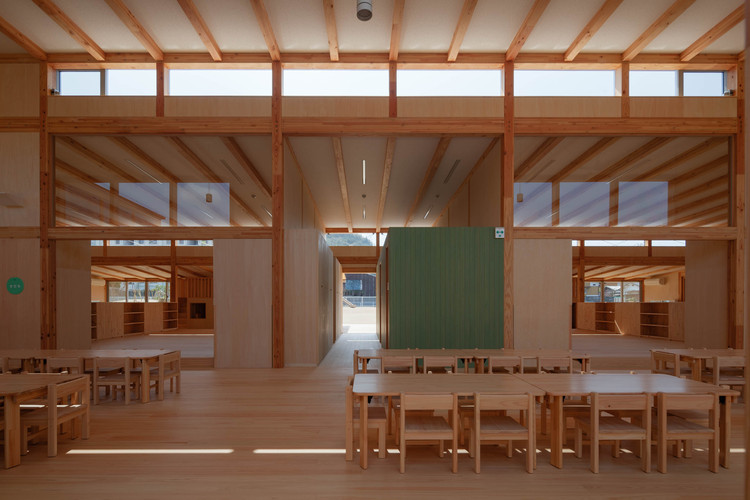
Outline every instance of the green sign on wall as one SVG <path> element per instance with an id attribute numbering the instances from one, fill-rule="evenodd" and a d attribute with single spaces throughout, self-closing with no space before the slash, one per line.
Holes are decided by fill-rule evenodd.
<path id="1" fill-rule="evenodd" d="M 16 277 L 12 277 L 8 279 L 6 284 L 6 288 L 8 292 L 14 295 L 20 294 L 24 289 L 24 284 L 21 278 Z"/>

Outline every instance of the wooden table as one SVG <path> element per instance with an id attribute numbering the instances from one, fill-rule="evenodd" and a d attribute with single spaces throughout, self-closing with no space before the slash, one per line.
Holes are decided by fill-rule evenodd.
<path id="1" fill-rule="evenodd" d="M 678 357 L 678 362 L 686 362 L 690 366 L 693 380 L 701 381 L 701 376 L 702 372 L 705 367 L 705 361 L 711 359 L 715 356 L 722 357 L 731 357 L 729 356 L 745 357 L 745 353 L 744 349 L 734 349 L 730 348 L 720 349 L 710 349 L 705 348 L 701 349 L 653 349 L 653 351 L 673 354 Z"/>
<path id="2" fill-rule="evenodd" d="M 559 357 L 570 356 L 581 364 L 582 372 L 588 372 L 590 364 L 590 355 L 561 349 L 364 349 L 358 351 L 358 360 L 366 366 L 367 361 L 375 359 L 380 360 L 384 357 L 393 356 L 413 356 L 418 359 L 427 356 L 453 356 L 464 361 L 465 368 L 470 361 L 476 361 L 479 374 L 483 371 L 484 362 L 491 356 L 500 356 L 519 357 L 523 360 L 535 359 L 541 356 Z"/>
<path id="3" fill-rule="evenodd" d="M 567 396 L 574 397 L 584 396 L 593 392 L 626 394 L 631 393 L 647 393 L 653 395 L 660 392 L 675 394 L 695 394 L 718 393 L 720 397 L 720 464 L 727 469 L 729 465 L 729 444 L 731 428 L 731 396 L 737 396 L 740 392 L 701 382 L 662 374 L 515 374 L 514 376 L 544 391 L 551 399 L 552 420 L 551 439 L 551 464 L 562 469 L 565 425 L 563 413 L 563 398 Z"/>
<path id="4" fill-rule="evenodd" d="M 20 406 L 22 402 L 46 397 L 48 385 L 54 383 L 62 383 L 84 377 L 89 378 L 86 375 L 50 374 L 0 374 L 0 395 L 4 400 L 4 461 L 6 469 L 20 464 L 21 450 Z"/>
<path id="5" fill-rule="evenodd" d="M 140 365 L 142 369 L 141 392 L 141 401 L 146 404 L 150 399 L 150 368 L 158 365 L 158 359 L 160 355 L 170 353 L 175 351 L 163 349 L 39 349 L 6 349 L 0 351 L 0 358 L 20 360 L 24 362 L 32 362 L 52 357 L 63 357 L 82 358 L 87 361 L 97 358 L 126 358 Z"/>
<path id="6" fill-rule="evenodd" d="M 541 396 L 545 393 L 538 388 L 512 375 L 494 374 L 356 374 L 353 383 L 353 395 L 360 398 L 360 465 L 363 469 L 367 469 L 368 431 L 367 422 L 368 396 L 397 396 L 403 393 L 455 393 L 461 396 L 469 396 L 475 393 L 500 393 L 513 394 L 530 393 L 536 396 Z"/>

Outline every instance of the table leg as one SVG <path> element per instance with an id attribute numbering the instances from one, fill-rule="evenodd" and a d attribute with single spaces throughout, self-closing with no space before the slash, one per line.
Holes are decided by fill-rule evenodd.
<path id="1" fill-rule="evenodd" d="M 564 433 L 565 429 L 563 415 L 562 396 L 551 396 L 551 422 L 550 445 L 550 464 L 558 468 L 562 468 L 563 464 L 563 453 Z"/>
<path id="2" fill-rule="evenodd" d="M 367 395 L 362 395 L 360 401 L 360 438 L 359 442 L 360 452 L 360 467 L 367 470 L 367 457 L 369 448 L 368 443 L 368 399 Z"/>
<path id="3" fill-rule="evenodd" d="M 731 396 L 720 396 L 720 420 L 719 424 L 720 430 L 720 438 L 719 442 L 720 452 L 720 465 L 725 468 L 729 468 L 730 445 L 731 431 Z"/>
<path id="4" fill-rule="evenodd" d="M 702 363 L 700 359 L 694 359 L 690 362 L 691 366 L 693 380 L 701 381 Z"/>
<path id="5" fill-rule="evenodd" d="M 141 362 L 142 367 L 141 382 L 141 399 L 142 403 L 146 403 L 150 401 L 150 367 L 147 359 L 143 359 Z"/>
<path id="6" fill-rule="evenodd" d="M 20 465 L 20 406 L 13 396 L 5 396 L 4 401 L 4 441 L 5 439 L 4 451 L 5 469 Z"/>

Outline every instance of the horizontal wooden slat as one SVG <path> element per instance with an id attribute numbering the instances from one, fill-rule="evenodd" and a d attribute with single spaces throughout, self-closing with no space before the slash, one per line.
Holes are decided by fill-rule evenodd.
<path id="1" fill-rule="evenodd" d="M 600 240 L 733 240 L 737 238 L 736 228 L 729 227 L 725 228 L 712 228 L 698 227 L 694 228 L 660 227 L 601 227 L 597 228 L 539 227 L 523 227 L 514 229 L 514 238 L 557 238 L 579 240 L 593 239 Z"/>
<path id="2" fill-rule="evenodd" d="M 21 226 L 17 227 L 0 227 L 0 239 L 31 239 L 40 237 L 40 231 L 39 227 L 34 227 Z"/>
<path id="3" fill-rule="evenodd" d="M 271 229 L 264 227 L 181 227 L 89 227 L 51 228 L 48 234 L 51 239 L 62 240 L 138 239 L 183 239 L 188 240 L 233 239 L 271 239 Z"/>

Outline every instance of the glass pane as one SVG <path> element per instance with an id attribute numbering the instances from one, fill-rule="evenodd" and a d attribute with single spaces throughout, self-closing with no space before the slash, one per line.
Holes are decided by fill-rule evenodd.
<path id="1" fill-rule="evenodd" d="M 99 96 L 101 93 L 101 75 L 100 71 L 59 71 L 59 89 L 60 95 L 67 96 Z"/>
<path id="2" fill-rule="evenodd" d="M 108 240 L 108 246 L 170 246 L 171 244 L 170 240 Z"/>
<path id="3" fill-rule="evenodd" d="M 683 96 L 724 96 L 724 72 L 683 72 Z"/>
<path id="4" fill-rule="evenodd" d="M 147 285 L 148 298 L 147 302 L 170 302 L 170 282 L 148 282 Z"/>
<path id="5" fill-rule="evenodd" d="M 618 226 L 664 226 L 668 225 L 669 195 L 669 182 L 619 182 L 618 221 Z"/>
<path id="6" fill-rule="evenodd" d="M 106 70 L 105 80 L 106 82 L 106 95 L 115 96 L 152 96 L 156 95 L 156 70 L 142 70 L 126 69 L 124 70 Z"/>
<path id="7" fill-rule="evenodd" d="M 603 290 L 604 302 L 622 302 L 622 287 L 620 282 L 605 282 Z"/>
<path id="8" fill-rule="evenodd" d="M 516 96 L 615 96 L 615 72 L 611 70 L 517 70 L 514 75 L 514 88 Z"/>
<path id="9" fill-rule="evenodd" d="M 230 189 L 228 183 L 180 183 L 177 187 L 177 202 L 178 206 L 177 223 L 182 226 L 230 226 Z"/>
<path id="10" fill-rule="evenodd" d="M 671 247 L 669 246 L 680 247 L 685 247 L 685 240 L 652 240 L 652 246 Z"/>
<path id="11" fill-rule="evenodd" d="M 601 302 L 601 282 L 585 282 L 584 290 L 585 302 Z"/>
<path id="12" fill-rule="evenodd" d="M 108 293 L 108 302 L 126 302 L 126 282 L 116 282 L 112 281 L 107 283 Z"/>
<path id="13" fill-rule="evenodd" d="M 389 72 L 385 70 L 291 70 L 284 70 L 283 79 L 283 95 L 290 96 L 389 96 Z"/>
<path id="14" fill-rule="evenodd" d="M 326 240 L 329 246 L 375 246 L 376 244 L 375 233 L 328 233 L 326 236 Z"/>
<path id="15" fill-rule="evenodd" d="M 578 182 L 564 182 L 559 184 L 560 193 L 559 214 L 559 226 L 580 226 L 585 227 L 609 225 L 609 200 L 610 190 L 609 183 L 603 182 L 592 182 L 588 183 Z"/>
<path id="16" fill-rule="evenodd" d="M 127 302 L 145 302 L 145 282 L 127 282 Z"/>
<path id="17" fill-rule="evenodd" d="M 645 96 L 678 96 L 678 71 L 630 71 L 630 97 Z"/>
<path id="18" fill-rule="evenodd" d="M 640 302 L 640 290 L 641 282 L 623 282 L 623 302 Z"/>
<path id="19" fill-rule="evenodd" d="M 213 246 L 213 240 L 178 240 L 176 245 L 179 246 Z"/>
<path id="20" fill-rule="evenodd" d="M 536 227 L 551 226 L 552 222 L 552 183 L 545 183 L 527 182 L 527 183 L 514 183 L 514 222 L 515 226 L 523 227 L 530 226 Z"/>
<path id="21" fill-rule="evenodd" d="M 271 70 L 218 69 L 203 70 L 193 69 L 171 69 L 169 73 L 169 95 L 174 96 L 270 96 L 272 92 L 272 79 Z"/>
<path id="22" fill-rule="evenodd" d="M 103 240 L 91 240 L 91 246 L 103 246 Z"/>
<path id="23" fill-rule="evenodd" d="M 646 240 L 585 240 L 585 247 L 594 246 L 631 246 L 642 247 L 647 245 Z"/>
<path id="24" fill-rule="evenodd" d="M 498 70 L 397 70 L 397 95 L 402 96 L 502 96 L 502 72 Z"/>

